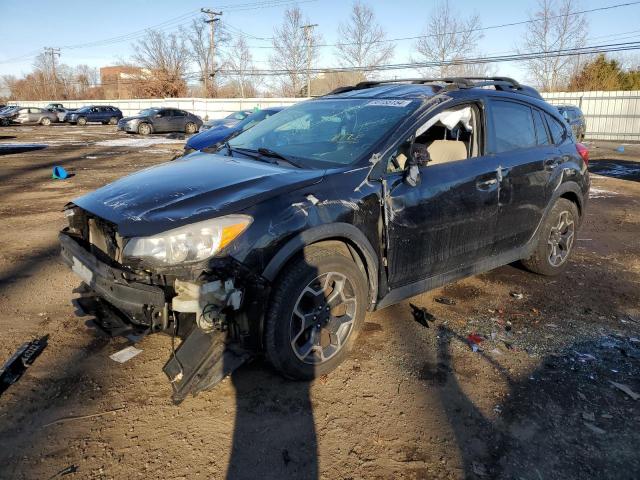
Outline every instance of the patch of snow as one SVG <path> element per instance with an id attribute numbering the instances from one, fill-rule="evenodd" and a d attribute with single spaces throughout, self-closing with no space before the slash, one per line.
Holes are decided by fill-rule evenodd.
<path id="1" fill-rule="evenodd" d="M 93 144 L 97 146 L 114 147 L 124 147 L 143 148 L 160 144 L 180 144 L 184 143 L 184 140 L 169 139 L 164 137 L 145 137 L 143 138 L 123 138 L 108 140 L 98 141 Z"/>
<path id="2" fill-rule="evenodd" d="M 608 190 L 596 188 L 591 187 L 589 194 L 589 198 L 607 198 L 612 197 L 618 195 L 618 194 L 619 193 Z"/>

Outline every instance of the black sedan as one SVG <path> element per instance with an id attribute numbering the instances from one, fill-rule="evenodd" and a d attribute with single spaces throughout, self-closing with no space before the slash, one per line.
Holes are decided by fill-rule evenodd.
<path id="1" fill-rule="evenodd" d="M 147 135 L 152 133 L 173 132 L 183 132 L 190 134 L 197 132 L 203 121 L 197 116 L 187 111 L 171 108 L 151 108 L 140 111 L 136 116 L 122 118 L 118 123 L 117 129 L 130 133 L 138 133 L 143 135 Z"/>

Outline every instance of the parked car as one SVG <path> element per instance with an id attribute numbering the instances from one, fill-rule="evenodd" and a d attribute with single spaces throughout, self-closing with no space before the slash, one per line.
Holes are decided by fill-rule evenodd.
<path id="1" fill-rule="evenodd" d="M 5 126 L 9 125 L 12 121 L 13 117 L 14 119 L 17 115 L 17 111 L 21 108 L 18 106 L 5 106 L 0 113 L 0 125 Z"/>
<path id="2" fill-rule="evenodd" d="M 63 109 L 65 108 L 63 104 L 61 103 L 48 103 L 44 108 L 51 110 L 61 108 L 59 109 Z"/>
<path id="3" fill-rule="evenodd" d="M 58 118 L 56 114 L 46 109 L 35 107 L 22 107 L 15 111 L 16 115 L 11 120 L 12 122 L 22 124 L 40 124 L 46 126 L 50 125 L 51 123 L 58 122 Z"/>
<path id="4" fill-rule="evenodd" d="M 575 138 L 579 142 L 583 142 L 586 132 L 586 121 L 583 113 L 579 107 L 570 105 L 562 105 L 557 107 L 563 117 L 571 127 Z"/>
<path id="5" fill-rule="evenodd" d="M 57 117 L 59 122 L 63 122 L 65 121 L 65 117 L 71 112 L 77 111 L 75 110 L 77 109 L 70 109 L 59 107 L 55 107 L 57 108 L 48 108 L 48 110 L 56 114 Z"/>
<path id="6" fill-rule="evenodd" d="M 91 122 L 113 125 L 116 125 L 123 116 L 121 111 L 117 108 L 112 106 L 86 106 L 74 111 L 67 112 L 64 118 L 64 121 L 72 124 L 76 124 L 81 126 Z"/>
<path id="7" fill-rule="evenodd" d="M 291 106 L 230 140 L 218 154 L 197 153 L 140 171 L 74 200 L 64 210 L 69 224 L 60 234 L 63 261 L 116 313 L 108 324 L 149 333 L 164 331 L 184 339 L 163 368 L 174 390 L 174 402 L 214 384 L 260 351 L 286 378 L 307 379 L 328 373 L 344 360 L 364 322 L 365 312 L 380 309 L 447 283 L 519 260 L 530 270 L 547 276 L 565 272 L 585 210 L 589 192 L 588 149 L 575 142 L 560 114 L 533 89 L 505 77 L 486 78 L 366 82 Z"/>
<path id="8" fill-rule="evenodd" d="M 189 112 L 183 110 L 171 108 L 150 108 L 141 111 L 135 116 L 122 118 L 118 123 L 118 130 L 124 131 L 128 133 L 138 133 L 143 135 L 147 135 L 152 133 L 175 132 L 184 132 L 188 134 L 194 134 L 202 124 L 202 120 L 197 116 Z"/>
<path id="9" fill-rule="evenodd" d="M 227 116 L 221 119 L 212 119 L 207 121 L 200 127 L 200 131 L 203 131 L 212 128 L 220 126 L 232 127 L 241 121 L 254 112 L 253 110 L 242 110 L 240 111 L 234 112 Z"/>
<path id="10" fill-rule="evenodd" d="M 190 153 L 197 150 L 204 151 L 211 151 L 215 150 L 221 146 L 223 142 L 240 133 L 251 128 L 266 119 L 282 110 L 285 107 L 273 107 L 266 109 L 260 110 L 248 116 L 243 120 L 236 124 L 230 127 L 222 125 L 203 131 L 189 138 L 185 146 L 185 153 Z"/>

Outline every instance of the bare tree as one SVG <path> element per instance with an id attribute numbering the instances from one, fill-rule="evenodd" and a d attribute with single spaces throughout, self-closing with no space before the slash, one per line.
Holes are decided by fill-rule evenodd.
<path id="1" fill-rule="evenodd" d="M 341 23 L 338 28 L 339 43 L 336 49 L 336 55 L 340 64 L 345 67 L 352 67 L 357 68 L 366 73 L 372 72 L 376 67 L 389 61 L 393 56 L 395 45 L 386 41 L 386 34 L 384 30 L 377 22 L 373 11 L 366 3 L 356 0 L 353 4 L 348 23 Z"/>
<path id="2" fill-rule="evenodd" d="M 272 41 L 274 52 L 270 59 L 271 67 L 276 70 L 284 70 L 286 79 L 281 84 L 282 93 L 287 96 L 300 96 L 302 92 L 303 76 L 306 71 L 309 56 L 312 65 L 318 56 L 317 44 L 321 38 L 311 30 L 309 35 L 310 53 L 308 58 L 308 44 L 302 26 L 309 23 L 308 19 L 304 19 L 302 12 L 297 6 L 286 10 L 283 24 L 278 28 L 274 28 L 274 36 Z"/>
<path id="3" fill-rule="evenodd" d="M 224 65 L 226 70 L 228 70 L 230 79 L 227 83 L 227 86 L 232 88 L 233 96 L 239 96 L 243 98 L 255 96 L 257 89 L 258 78 L 255 74 L 255 68 L 252 55 L 244 38 L 238 37 L 231 47 L 230 51 L 226 54 Z"/>
<path id="4" fill-rule="evenodd" d="M 139 76 L 141 94 L 147 96 L 177 97 L 186 94 L 186 78 L 188 66 L 191 58 L 191 54 L 184 37 L 155 30 L 149 30 L 144 38 L 136 42 L 133 46 L 136 52 L 132 59 L 137 65 L 142 68 L 144 73 Z"/>
<path id="5" fill-rule="evenodd" d="M 528 25 L 519 53 L 538 52 L 550 52 L 583 47 L 586 43 L 588 28 L 587 20 L 584 14 L 575 14 L 578 5 L 576 0 L 538 0 L 538 10 L 529 16 L 531 21 Z M 537 85 L 546 91 L 552 91 L 566 86 L 571 75 L 578 70 L 579 57 L 566 56 L 562 57 L 551 55 L 527 61 L 527 69 L 530 75 Z"/>
<path id="6" fill-rule="evenodd" d="M 464 58 L 472 56 L 478 53 L 477 44 L 483 35 L 479 30 L 481 23 L 477 14 L 466 17 L 452 9 L 448 0 L 443 0 L 437 4 L 423 30 L 423 34 L 414 44 L 419 57 L 412 59 L 416 62 L 434 63 L 437 65 L 425 69 L 428 73 L 440 76 L 465 75 L 477 73 L 481 67 L 468 68 L 464 62 Z M 455 61 L 459 62 L 454 65 L 447 64 Z"/>

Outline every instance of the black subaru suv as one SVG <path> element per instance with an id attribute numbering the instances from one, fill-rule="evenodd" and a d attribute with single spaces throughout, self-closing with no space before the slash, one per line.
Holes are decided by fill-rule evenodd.
<path id="1" fill-rule="evenodd" d="M 458 279 L 519 260 L 533 272 L 554 276 L 565 269 L 584 211 L 589 189 L 588 150 L 576 142 L 558 110 L 543 101 L 537 91 L 504 77 L 401 80 L 360 83 L 286 109 L 224 144 L 216 154 L 197 153 L 138 172 L 81 197 L 66 206 L 69 226 L 60 233 L 63 259 L 100 300 L 102 325 L 115 331 L 166 332 L 182 340 L 163 369 L 173 385 L 175 402 L 213 385 L 253 355 L 262 354 L 286 377 L 306 380 L 330 371 L 344 360 L 363 322 L 364 314 Z"/>

